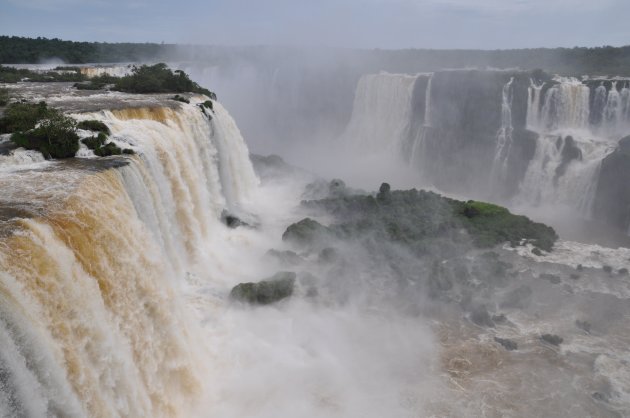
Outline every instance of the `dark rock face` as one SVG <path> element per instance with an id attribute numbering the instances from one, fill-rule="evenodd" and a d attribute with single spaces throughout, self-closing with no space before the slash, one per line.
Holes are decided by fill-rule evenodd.
<path id="1" fill-rule="evenodd" d="M 548 273 L 544 273 L 539 275 L 539 277 L 544 280 L 546 280 L 553 284 L 557 284 L 561 283 L 561 278 L 557 275 Z"/>
<path id="2" fill-rule="evenodd" d="M 251 225 L 234 215 L 227 212 L 228 211 L 223 211 L 221 218 L 224 224 L 230 228 L 235 228 L 243 226 L 248 227 L 252 226 Z"/>
<path id="3" fill-rule="evenodd" d="M 541 335 L 541 340 L 552 345 L 557 346 L 558 346 L 564 341 L 563 338 L 557 335 L 553 334 L 545 334 Z"/>
<path id="4" fill-rule="evenodd" d="M 602 162 L 598 180 L 594 204 L 593 209 L 593 213 L 597 214 L 599 218 L 612 227 L 627 231 L 630 225 L 630 180 L 630 139 L 630 135 L 620 140 L 618 145 L 615 151 L 604 158 Z"/>
<path id="5" fill-rule="evenodd" d="M 306 218 L 289 226 L 285 231 L 282 236 L 283 241 L 287 241 L 298 245 L 305 246 L 313 244 L 317 239 L 325 237 L 328 233 L 328 229 L 316 221 L 309 218 Z"/>
<path id="6" fill-rule="evenodd" d="M 537 134 L 526 129 L 528 89 L 533 72 L 507 71 L 452 70 L 436 72 L 431 79 L 429 92 L 430 114 L 425 127 L 426 97 L 429 81 L 419 77 L 414 87 L 412 102 L 413 116 L 409 135 L 411 144 L 422 136 L 423 140 L 423 160 L 418 162 L 423 173 L 440 189 L 455 192 L 479 191 L 481 196 L 511 197 L 516 191 L 535 152 Z M 503 89 L 512 78 L 512 83 L 510 88 L 512 117 L 511 145 L 507 157 L 508 170 L 506 176 L 499 185 L 490 183 L 498 131 L 501 126 Z"/>
<path id="7" fill-rule="evenodd" d="M 559 136 L 557 143 L 562 149 L 561 153 L 562 157 L 562 160 L 559 166 L 556 168 L 554 182 L 557 182 L 558 179 L 565 174 L 568 166 L 573 160 L 582 160 L 582 152 L 575 142 L 572 136 L 568 136 L 563 139 Z"/>
<path id="8" fill-rule="evenodd" d="M 518 347 L 517 343 L 509 339 L 500 338 L 498 337 L 494 337 L 494 341 L 496 342 L 505 348 L 505 349 L 509 351 L 513 351 L 518 349 Z"/>
<path id="9" fill-rule="evenodd" d="M 264 305 L 276 302 L 292 295 L 294 290 L 294 286 L 296 278 L 296 274 L 292 272 L 280 272 L 265 280 L 255 283 L 251 282 L 247 283 L 242 283 L 236 286 L 231 290 L 230 297 L 239 301 L 254 304 Z"/>

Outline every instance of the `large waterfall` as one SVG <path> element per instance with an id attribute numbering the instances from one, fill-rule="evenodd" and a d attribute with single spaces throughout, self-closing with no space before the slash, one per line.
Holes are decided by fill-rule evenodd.
<path id="1" fill-rule="evenodd" d="M 192 399 L 202 393 L 204 354 L 197 341 L 198 320 L 192 320 L 181 290 L 203 256 L 204 242 L 224 228 L 219 220 L 223 210 L 246 214 L 248 199 L 258 184 L 249 159 L 247 148 L 233 120 L 217 101 L 209 117 L 196 106 L 133 108 L 74 115 L 79 119 L 100 119 L 110 127 L 114 141 L 129 144 L 137 153 L 123 162 L 91 160 L 46 163 L 40 158 L 29 158 L 20 149 L 1 162 L 0 183 L 4 192 L 1 201 L 2 211 L 17 217 L 3 224 L 0 242 L 0 336 L 0 417 L 141 417 L 189 417 Z"/>
<path id="2" fill-rule="evenodd" d="M 593 212 L 603 160 L 615 150 L 619 139 L 630 133 L 630 88 L 627 80 L 579 79 L 568 77 L 543 77 L 540 73 L 511 70 L 452 70 L 437 72 L 429 76 L 382 74 L 364 76 L 358 83 L 352 118 L 341 140 L 359 152 L 377 152 L 396 155 L 400 162 L 410 164 L 417 169 L 419 183 L 432 184 L 444 191 L 467 196 L 493 200 L 529 211 L 555 208 L 575 218 L 598 218 L 606 223 L 607 214 Z M 627 217 L 620 226 L 627 229 L 630 221 Z"/>

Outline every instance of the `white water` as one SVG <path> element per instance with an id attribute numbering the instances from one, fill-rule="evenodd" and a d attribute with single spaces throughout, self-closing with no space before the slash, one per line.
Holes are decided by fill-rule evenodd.
<path id="1" fill-rule="evenodd" d="M 531 85 L 529 91 L 527 127 L 539 134 L 535 155 L 530 164 L 515 201 L 516 205 L 522 208 L 554 207 L 573 216 L 590 218 L 601 161 L 616 148 L 622 110 L 626 108 L 620 102 L 621 94 L 614 88 L 607 94 L 604 85 L 595 88 L 594 108 L 603 108 L 603 120 L 599 126 L 592 126 L 590 122 L 590 89 L 576 78 L 555 77 L 557 84 L 546 91 L 543 106 L 539 106 L 542 86 Z M 572 136 L 582 153 L 582 159 L 570 161 L 565 174 L 558 178 L 555 171 L 562 161 L 561 149 L 556 146 L 557 139 Z M 624 92 L 624 98 L 629 94 Z"/>
<path id="2" fill-rule="evenodd" d="M 513 130 L 512 119 L 512 102 L 513 98 L 512 85 L 514 78 L 512 77 L 504 87 L 502 91 L 501 114 L 501 126 L 497 135 L 497 141 L 491 175 L 492 179 L 496 181 L 502 181 L 506 176 L 508 168 L 508 159 L 512 145 L 512 134 Z"/>
<path id="3" fill-rule="evenodd" d="M 359 81 L 356 92 L 351 120 L 341 140 L 354 150 L 362 154 L 384 154 L 398 157 L 409 134 L 409 126 L 411 122 L 411 102 L 414 84 L 418 76 L 383 73 L 363 76 Z"/>

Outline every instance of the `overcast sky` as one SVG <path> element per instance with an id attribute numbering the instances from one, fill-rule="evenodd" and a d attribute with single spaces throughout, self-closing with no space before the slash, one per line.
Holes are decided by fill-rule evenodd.
<path id="1" fill-rule="evenodd" d="M 0 0 L 0 34 L 35 37 L 40 36 L 82 41 L 151 42 L 237 45 L 249 44 L 302 45 L 377 48 L 504 48 L 621 45 L 630 44 L 630 0 L 266 0 L 175 0 L 169 1 L 135 0 Z"/>

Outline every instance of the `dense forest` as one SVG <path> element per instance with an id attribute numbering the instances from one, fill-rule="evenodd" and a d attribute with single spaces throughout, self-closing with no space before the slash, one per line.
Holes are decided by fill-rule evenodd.
<path id="1" fill-rule="evenodd" d="M 482 67 L 535 69 L 542 68 L 551 72 L 568 75 L 617 75 L 630 76 L 630 46 L 618 47 L 604 46 L 593 48 L 578 47 L 572 48 L 549 48 L 498 50 L 442 50 L 420 49 L 392 50 L 344 50 L 342 54 L 336 54 L 340 61 L 358 64 L 364 69 L 383 70 L 405 72 L 432 71 L 445 68 Z M 105 43 L 65 41 L 57 39 L 0 36 L 0 64 L 40 63 L 55 59 L 68 63 L 99 63 L 161 61 L 204 61 L 222 64 L 244 61 L 260 62 L 261 58 L 272 63 L 284 57 L 304 53 L 296 48 L 286 47 L 266 47 L 262 46 L 240 47 L 202 46 L 146 43 Z"/>

